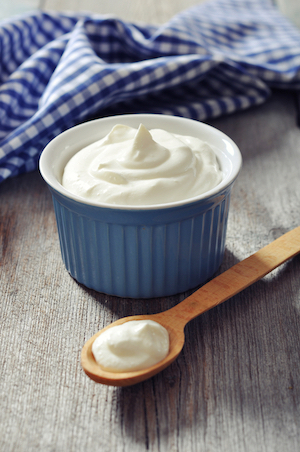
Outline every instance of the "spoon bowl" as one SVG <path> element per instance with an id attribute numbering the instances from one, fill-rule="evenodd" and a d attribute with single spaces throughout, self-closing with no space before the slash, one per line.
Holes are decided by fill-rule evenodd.
<path id="1" fill-rule="evenodd" d="M 151 315 L 137 315 L 123 318 L 116 321 L 99 331 L 87 341 L 82 350 L 81 359 L 82 366 L 86 374 L 93 380 L 102 384 L 118 386 L 124 386 L 133 385 L 149 378 L 153 376 L 167 367 L 177 358 L 183 347 L 185 339 L 184 336 L 184 327 L 181 328 L 171 314 L 171 310 L 162 313 Z M 169 334 L 169 353 L 162 361 L 146 369 L 136 371 L 117 373 L 113 372 L 109 372 L 101 368 L 96 362 L 92 352 L 92 346 L 97 337 L 109 328 L 122 324 L 132 320 L 153 320 L 159 323 L 166 328 Z"/>
<path id="2" fill-rule="evenodd" d="M 138 315 L 122 318 L 104 328 L 87 341 L 82 350 L 81 363 L 84 371 L 91 379 L 99 383 L 115 386 L 129 386 L 143 381 L 162 371 L 174 361 L 182 350 L 184 343 L 184 327 L 191 320 L 210 309 L 230 298 L 260 279 L 280 265 L 300 252 L 300 225 L 298 227 L 280 237 L 246 259 L 240 262 L 207 283 L 179 304 L 166 311 L 151 315 Z M 168 355 L 158 363 L 148 368 L 136 371 L 119 373 L 105 371 L 95 360 L 92 351 L 92 345 L 97 337 L 109 328 L 133 320 L 145 320 L 147 319 L 156 321 L 166 328 L 169 334 L 170 343 Z"/>

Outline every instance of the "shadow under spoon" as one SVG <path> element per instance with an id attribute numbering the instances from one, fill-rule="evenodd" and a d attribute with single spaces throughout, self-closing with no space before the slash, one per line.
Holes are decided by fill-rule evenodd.
<path id="1" fill-rule="evenodd" d="M 123 318 L 116 321 L 100 331 L 87 341 L 82 350 L 81 357 L 81 363 L 84 371 L 91 379 L 99 383 L 115 386 L 127 386 L 136 384 L 149 378 L 163 370 L 175 360 L 183 348 L 184 342 L 184 329 L 187 323 L 196 317 L 230 298 L 257 281 L 280 265 L 300 252 L 300 225 L 298 227 L 285 234 L 244 260 L 240 262 L 207 283 L 179 304 L 166 311 L 151 315 L 137 315 Z M 154 320 L 166 328 L 169 334 L 170 344 L 168 355 L 160 362 L 148 368 L 137 371 L 118 373 L 105 371 L 96 363 L 92 351 L 92 344 L 101 333 L 107 329 L 131 320 L 144 320 L 146 319 Z"/>

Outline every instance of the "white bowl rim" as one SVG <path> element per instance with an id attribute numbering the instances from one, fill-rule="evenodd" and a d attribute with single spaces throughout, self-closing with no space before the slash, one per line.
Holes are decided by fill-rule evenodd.
<path id="1" fill-rule="evenodd" d="M 182 117 L 160 114 L 144 113 L 146 114 L 133 114 L 117 115 L 95 119 L 76 125 L 60 133 L 47 144 L 40 156 L 39 167 L 42 176 L 45 181 L 52 189 L 65 197 L 84 205 L 92 206 L 117 210 L 154 210 L 167 209 L 187 205 L 216 196 L 233 183 L 238 175 L 242 165 L 242 158 L 240 150 L 233 140 L 220 130 L 212 126 L 196 120 Z M 48 161 L 50 155 L 57 146 L 67 142 L 69 137 L 75 132 L 79 132 L 86 128 L 98 125 L 111 123 L 118 124 L 138 119 L 141 123 L 150 118 L 154 120 L 174 122 L 180 123 L 184 126 L 194 124 L 200 130 L 205 131 L 213 136 L 217 137 L 225 143 L 227 148 L 232 148 L 226 157 L 230 159 L 232 168 L 229 175 L 223 178 L 219 184 L 210 190 L 197 196 L 173 202 L 141 206 L 137 205 L 126 205 L 103 203 L 85 199 L 66 190 L 54 174 L 53 166 L 49 166 Z M 220 153 L 226 155 L 224 151 L 219 149 Z M 102 137 L 89 141 L 90 143 Z M 165 128 L 157 125 L 156 128 Z M 208 144 L 212 145 L 216 149 L 211 143 L 207 140 Z"/>

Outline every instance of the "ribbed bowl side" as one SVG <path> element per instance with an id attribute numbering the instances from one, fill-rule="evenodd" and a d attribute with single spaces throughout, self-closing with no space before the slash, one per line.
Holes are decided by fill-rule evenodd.
<path id="1" fill-rule="evenodd" d="M 108 222 L 101 214 L 88 216 L 83 208 L 76 210 L 73 203 L 70 207 L 67 202 L 60 202 L 59 197 L 53 196 L 62 256 L 63 260 L 68 271 L 77 281 L 94 290 L 112 295 L 129 298 L 148 298 L 172 295 L 189 290 L 203 283 L 215 273 L 221 264 L 224 254 L 228 212 L 230 199 L 230 189 L 224 194 L 201 209 L 194 207 L 192 213 L 183 215 L 183 220 L 175 219 L 177 211 L 171 223 L 166 221 L 165 214 L 161 215 L 161 220 L 149 221 L 153 224 L 131 224 L 128 219 L 121 224 L 114 223 L 110 218 Z"/>

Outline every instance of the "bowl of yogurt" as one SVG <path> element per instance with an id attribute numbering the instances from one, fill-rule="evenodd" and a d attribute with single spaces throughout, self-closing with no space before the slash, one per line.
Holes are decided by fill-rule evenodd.
<path id="1" fill-rule="evenodd" d="M 40 171 L 51 192 L 55 211 L 62 258 L 67 270 L 74 279 L 87 287 L 107 294 L 129 298 L 152 298 L 172 295 L 195 288 L 210 278 L 218 269 L 223 259 L 231 191 L 240 170 L 242 161 L 241 154 L 235 143 L 221 131 L 195 120 L 165 115 L 145 114 L 135 114 L 108 117 L 90 121 L 67 130 L 56 137 L 45 147 L 40 159 Z"/>

